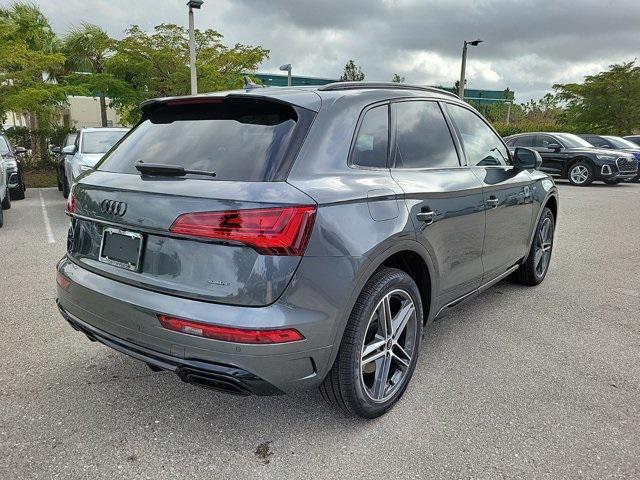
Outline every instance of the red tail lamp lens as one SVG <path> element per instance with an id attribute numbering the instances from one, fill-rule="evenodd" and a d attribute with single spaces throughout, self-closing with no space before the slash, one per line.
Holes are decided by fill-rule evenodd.
<path id="1" fill-rule="evenodd" d="M 317 207 L 308 205 L 257 209 L 238 210 L 218 212 L 200 212 L 183 214 L 176 219 L 169 230 L 174 233 L 206 238 L 237 241 L 254 248 L 261 253 L 269 255 L 302 256 L 306 248 L 312 229 Z"/>
<path id="2" fill-rule="evenodd" d="M 72 192 L 70 193 L 67 200 L 66 209 L 67 213 L 75 213 L 76 211 L 76 199 Z"/>
<path id="3" fill-rule="evenodd" d="M 295 329 L 255 330 L 242 329 L 212 325 L 164 315 L 158 315 L 158 319 L 164 328 L 174 331 L 207 338 L 236 343 L 255 344 L 266 344 L 285 343 L 302 340 L 305 338 L 300 332 Z"/>
<path id="4" fill-rule="evenodd" d="M 66 290 L 69 286 L 71 284 L 71 280 L 70 280 L 62 274 L 60 272 L 56 272 L 56 281 L 59 286 L 63 289 Z"/>

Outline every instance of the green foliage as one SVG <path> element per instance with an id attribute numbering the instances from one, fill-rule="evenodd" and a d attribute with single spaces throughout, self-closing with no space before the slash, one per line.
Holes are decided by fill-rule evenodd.
<path id="1" fill-rule="evenodd" d="M 115 53 L 108 63 L 106 71 L 130 87 L 127 91 L 122 90 L 118 96 L 114 96 L 114 103 L 126 123 L 134 123 L 139 118 L 138 105 L 147 98 L 189 94 L 190 88 L 188 31 L 182 27 L 171 24 L 162 24 L 156 27 L 151 35 L 134 25 L 128 30 L 125 38 L 118 43 Z M 222 42 L 222 35 L 211 29 L 195 33 L 199 91 L 212 91 L 239 88 L 243 86 L 242 73 L 255 70 L 262 61 L 268 57 L 269 51 L 263 48 L 237 44 L 232 47 L 225 46 Z"/>
<path id="2" fill-rule="evenodd" d="M 340 81 L 362 81 L 365 79 L 365 75 L 359 66 L 357 66 L 353 60 L 349 60 L 345 66 L 344 71 L 340 78 Z"/>
<path id="3" fill-rule="evenodd" d="M 393 83 L 404 83 L 405 81 L 405 77 L 400 75 L 396 73 L 394 73 L 392 80 Z"/>
<path id="4" fill-rule="evenodd" d="M 611 65 L 609 70 L 593 75 L 585 77 L 585 81 L 581 84 L 575 83 L 554 85 L 558 98 L 564 102 L 566 107 L 562 113 L 563 121 L 574 125 L 584 132 L 623 135 L 640 129 L 640 67 L 633 61 L 627 63 Z"/>

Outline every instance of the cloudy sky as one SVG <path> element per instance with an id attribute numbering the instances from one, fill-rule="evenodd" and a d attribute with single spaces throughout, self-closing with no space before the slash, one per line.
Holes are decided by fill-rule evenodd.
<path id="1" fill-rule="evenodd" d="M 433 0 L 206 0 L 203 9 L 197 12 L 196 23 L 197 28 L 214 28 L 224 35 L 227 42 L 260 45 L 271 50 L 270 59 L 262 65 L 261 71 L 276 72 L 279 64 L 292 62 L 295 74 L 338 78 L 348 58 L 352 58 L 361 66 L 368 80 L 389 81 L 396 72 L 412 83 L 452 85 L 459 76 L 462 41 L 480 38 L 486 42 L 470 50 L 467 71 L 468 87 L 494 89 L 512 88 L 519 102 L 542 96 L 555 83 L 579 81 L 586 75 L 598 72 L 613 63 L 632 60 L 640 54 L 640 0 Z M 137 24 L 146 30 L 161 22 L 187 24 L 186 0 L 34 0 L 50 18 L 55 30 L 62 35 L 73 25 L 85 21 L 98 24 L 115 37 L 122 37 L 129 24 Z M 0 4 L 9 4 L 9 0 L 0 0 Z"/>

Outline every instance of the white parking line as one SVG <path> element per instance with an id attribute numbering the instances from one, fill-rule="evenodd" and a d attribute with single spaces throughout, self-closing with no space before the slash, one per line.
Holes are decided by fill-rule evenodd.
<path id="1" fill-rule="evenodd" d="M 42 208 L 44 224 L 47 238 L 47 242 L 51 244 L 55 243 L 55 239 L 53 235 L 44 199 L 41 190 L 39 192 L 41 206 Z"/>

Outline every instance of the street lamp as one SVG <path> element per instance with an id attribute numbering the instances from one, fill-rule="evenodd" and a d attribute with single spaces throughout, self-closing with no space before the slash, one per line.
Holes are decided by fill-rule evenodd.
<path id="1" fill-rule="evenodd" d="M 186 3 L 189 8 L 189 39 L 190 63 L 191 95 L 197 95 L 197 83 L 196 60 L 195 44 L 194 25 L 194 16 L 193 9 L 200 9 L 205 0 L 190 0 Z"/>
<path id="2" fill-rule="evenodd" d="M 292 79 L 291 75 L 292 65 L 290 64 L 283 64 L 285 65 L 281 65 L 279 68 L 280 71 L 287 71 L 288 73 L 287 81 L 287 85 L 290 86 L 292 85 Z"/>
<path id="3" fill-rule="evenodd" d="M 484 41 L 480 39 L 478 39 L 471 41 L 464 41 L 464 43 L 462 55 L 461 74 L 459 86 L 459 95 L 460 99 L 464 100 L 465 79 L 467 48 L 468 45 L 477 46 Z"/>

